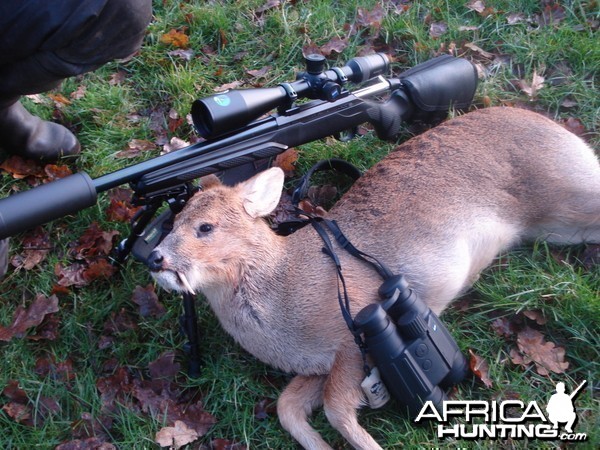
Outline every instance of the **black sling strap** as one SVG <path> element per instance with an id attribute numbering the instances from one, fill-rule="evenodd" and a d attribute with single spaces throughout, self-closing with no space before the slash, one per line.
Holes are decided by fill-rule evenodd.
<path id="1" fill-rule="evenodd" d="M 342 269 L 340 260 L 334 249 L 331 239 L 329 237 L 327 230 L 331 233 L 340 246 L 353 256 L 371 265 L 384 280 L 386 280 L 394 275 L 386 266 L 374 257 L 356 248 L 345 236 L 336 222 L 331 220 L 313 216 L 307 216 L 306 222 L 310 223 L 324 242 L 323 253 L 330 257 L 335 264 L 338 281 L 338 300 L 342 316 L 354 338 L 356 343 L 360 349 L 363 361 L 363 368 L 367 376 L 370 374 L 371 370 L 366 360 L 366 347 L 362 338 L 360 330 L 355 325 L 350 309 L 350 302 Z"/>

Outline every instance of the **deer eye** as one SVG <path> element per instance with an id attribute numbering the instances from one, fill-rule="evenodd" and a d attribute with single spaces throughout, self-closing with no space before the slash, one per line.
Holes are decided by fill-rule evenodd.
<path id="1" fill-rule="evenodd" d="M 200 225 L 198 229 L 198 236 L 200 237 L 204 234 L 211 232 L 213 230 L 213 226 L 211 224 L 207 223 L 204 223 Z"/>

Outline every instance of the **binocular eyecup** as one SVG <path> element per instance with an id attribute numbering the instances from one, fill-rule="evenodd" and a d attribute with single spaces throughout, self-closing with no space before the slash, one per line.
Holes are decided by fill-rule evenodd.
<path id="1" fill-rule="evenodd" d="M 441 409 L 443 401 L 447 399 L 444 391 L 464 378 L 468 369 L 466 360 L 451 336 L 439 319 L 409 286 L 403 276 L 394 276 L 387 279 L 381 287 L 379 293 L 383 300 L 382 304 L 374 303 L 363 308 L 355 317 L 354 324 L 363 334 L 368 353 L 378 368 L 385 385 L 394 398 L 407 407 L 410 416 L 415 417 L 427 401 L 431 401 L 437 409 Z"/>
<path id="2" fill-rule="evenodd" d="M 361 83 L 385 73 L 389 67 L 389 59 L 384 53 L 351 59 L 346 66 L 325 70 L 325 56 L 312 54 L 305 57 L 306 71 L 297 74 L 297 80 L 291 83 L 283 83 L 276 87 L 230 90 L 193 101 L 191 113 L 194 125 L 198 133 L 206 139 L 222 136 L 245 126 L 275 108 L 288 107 L 298 98 L 305 98 L 335 101 L 341 96 L 342 87 L 346 82 Z"/>

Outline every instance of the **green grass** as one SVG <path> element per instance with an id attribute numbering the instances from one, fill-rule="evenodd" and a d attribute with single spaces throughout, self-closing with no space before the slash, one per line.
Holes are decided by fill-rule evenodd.
<path id="1" fill-rule="evenodd" d="M 400 12 L 389 5 L 396 2 L 318 0 L 287 2 L 258 14 L 266 0 L 165 2 L 155 1 L 154 17 L 140 53 L 126 64 L 114 62 L 90 74 L 65 81 L 58 91 L 66 96 L 84 84 L 87 94 L 62 109 L 66 121 L 72 123 L 85 150 L 73 167 L 96 177 L 159 154 L 158 148 L 130 161 L 114 157 L 132 139 L 156 140 L 151 111 L 165 117 L 171 108 L 184 118 L 193 100 L 213 93 L 215 88 L 234 81 L 272 85 L 293 79 L 295 71 L 302 70 L 302 48 L 310 43 L 320 46 L 335 37 L 348 37 L 348 46 L 341 54 L 330 58 L 329 65 L 340 65 L 371 45 L 374 36 L 394 51 L 396 74 L 453 47 L 457 54 L 477 61 L 481 56 L 463 46 L 469 43 L 505 58 L 480 84 L 474 104 L 514 104 L 526 106 L 558 119 L 578 118 L 588 131 L 586 138 L 598 150 L 600 103 L 598 77 L 600 60 L 597 29 L 597 1 L 564 1 L 565 19 L 543 28 L 536 17 L 542 13 L 541 2 L 532 0 L 491 2 L 495 12 L 485 17 L 465 7 L 466 0 L 406 2 L 407 10 Z M 443 317 L 462 349 L 473 349 L 490 363 L 491 389 L 472 379 L 461 384 L 454 395 L 456 399 L 499 400 L 518 394 L 523 401 L 535 400 L 544 405 L 557 381 L 566 381 L 569 389 L 584 378 L 597 389 L 600 336 L 600 268 L 586 269 L 580 262 L 584 247 L 562 250 L 557 261 L 556 250 L 541 244 L 512 251 L 484 274 L 468 295 L 466 306 L 450 308 Z M 59 443 L 73 439 L 72 425 L 86 413 L 102 417 L 102 399 L 96 385 L 98 378 L 111 375 L 116 367 L 126 367 L 137 376 L 147 376 L 147 365 L 165 351 L 176 350 L 177 360 L 184 365 L 183 338 L 178 334 L 179 297 L 158 290 L 167 312 L 161 319 L 140 317 L 131 298 L 134 288 L 151 282 L 143 265 L 130 261 L 109 281 L 100 281 L 60 296 L 59 337 L 53 341 L 18 339 L 0 345 L 0 392 L 10 380 L 17 380 L 38 412 L 40 396 L 55 398 L 61 408 L 36 427 L 19 424 L 0 410 L 0 447 L 6 449 L 55 448 Z M 298 447 L 281 428 L 274 414 L 261 421 L 254 416 L 254 406 L 261 398 L 276 398 L 290 378 L 254 360 L 226 336 L 207 307 L 198 301 L 205 365 L 200 379 L 188 379 L 183 369 L 177 383 L 200 393 L 206 410 L 219 420 L 191 449 L 221 438 L 243 443 L 252 448 L 293 449 Z M 52 249 L 45 263 L 29 271 L 10 272 L 0 284 L 0 324 L 7 326 L 17 305 L 28 306 L 36 293 L 49 294 L 56 283 L 55 264 L 68 261 L 68 246 L 95 220 L 104 230 L 118 229 L 125 238 L 128 227 L 106 219 L 107 196 L 101 196 L 99 204 L 77 215 L 48 224 Z M 565 374 L 545 376 L 511 363 L 509 353 L 516 340 L 499 338 L 490 325 L 494 317 L 509 317 L 532 308 L 542 310 L 549 322 L 538 327 L 547 340 L 565 348 L 569 367 Z M 432 425 L 416 426 L 391 405 L 380 410 L 360 412 L 361 421 L 384 448 L 555 448 L 558 442 L 453 441 L 437 439 Z M 332 140 L 310 143 L 300 148 L 300 173 L 321 158 L 334 156 L 344 158 L 366 170 L 394 147 L 369 134 L 346 144 Z M 122 407 L 111 413 L 112 426 L 107 428 L 108 440 L 118 448 L 156 448 L 154 434 L 165 425 L 165 418 Z M 589 441 L 572 447 L 595 448 L 600 444 L 598 402 L 589 389 L 576 400 L 580 419 L 576 431 L 588 433 Z M 564 81 L 555 85 L 547 82 L 533 101 L 513 86 L 514 79 L 531 80 L 534 70 L 548 79 L 555 77 L 561 67 L 567 67 Z M 196 56 L 189 61 L 166 54 L 175 48 L 160 42 L 168 30 L 185 28 Z M 108 319 L 124 310 L 133 316 L 138 327 L 118 332 L 109 348 L 98 348 Z M 74 377 L 67 382 L 51 374 L 43 377 L 34 371 L 37 359 L 48 356 L 72 363 Z M 381 2 L 387 10 L 379 30 L 367 27 L 350 36 L 345 26 L 356 22 L 359 8 L 371 11 Z M 312 423 L 336 449 L 349 448 L 318 411 Z M 26 98 L 25 105 L 43 118 L 52 117 L 53 103 L 35 104 Z M 2 172 L 0 176 L 0 195 L 5 196 L 14 184 L 27 188 Z M 186 123 L 166 136 L 190 140 L 195 134 Z M 437 39 L 430 36 L 429 23 L 444 22 L 448 31 Z M 263 79 L 253 81 L 246 71 L 272 67 Z M 125 71 L 126 79 L 115 85 L 108 83 L 117 70 Z M 511 25 L 506 21 L 510 13 L 522 13 L 524 20 Z M 21 252 L 21 236 L 12 239 L 11 254 Z M 565 98 L 576 102 L 565 108 Z M 0 406 L 9 401 L 0 395 Z"/>

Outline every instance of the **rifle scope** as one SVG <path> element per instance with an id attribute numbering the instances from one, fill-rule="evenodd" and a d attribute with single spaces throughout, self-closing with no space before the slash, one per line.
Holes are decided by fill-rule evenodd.
<path id="1" fill-rule="evenodd" d="M 282 83 L 276 87 L 234 90 L 230 90 L 197 100 L 193 103 L 191 113 L 194 125 L 198 133 L 206 139 L 218 137 L 241 128 L 274 108 L 289 107 L 298 98 L 320 99 L 327 101 L 336 101 L 342 94 L 342 86 L 349 81 L 355 83 L 361 83 L 385 73 L 389 66 L 389 59 L 383 52 L 371 55 L 352 59 L 345 66 L 324 71 L 326 57 L 316 54 L 305 56 L 306 71 L 298 73 L 295 81 L 291 83 Z"/>

